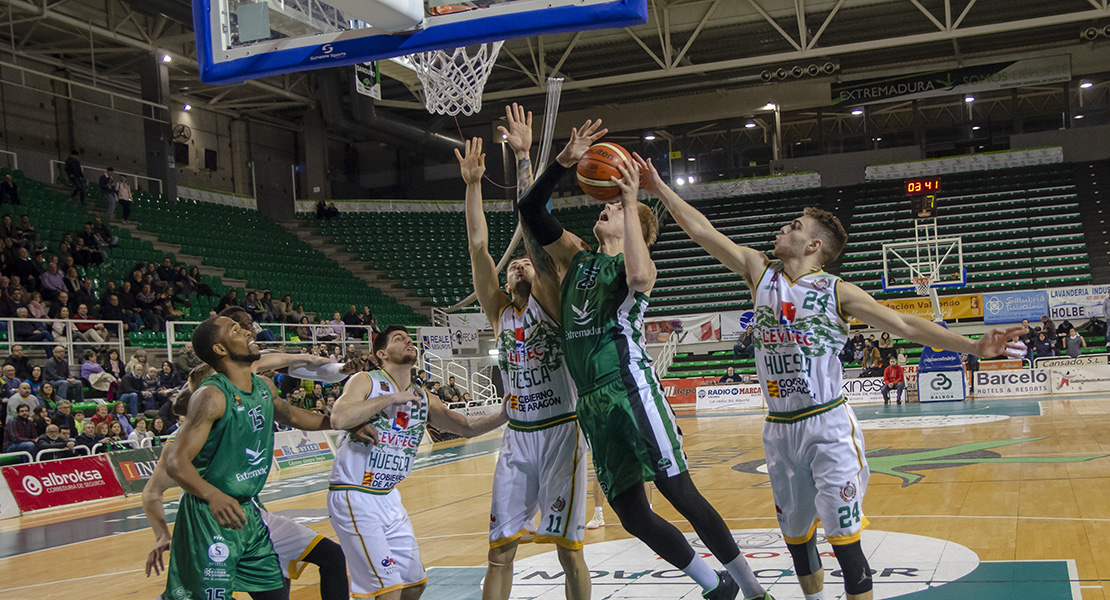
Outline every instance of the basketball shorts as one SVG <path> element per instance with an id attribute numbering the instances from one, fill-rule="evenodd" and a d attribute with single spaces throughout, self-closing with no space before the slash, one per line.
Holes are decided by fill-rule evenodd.
<path id="1" fill-rule="evenodd" d="M 309 528 L 288 518 L 262 510 L 261 515 L 262 520 L 269 529 L 271 540 L 284 576 L 289 579 L 298 579 L 306 564 L 304 560 L 320 541 L 326 538 Z"/>
<path id="2" fill-rule="evenodd" d="M 814 533 L 819 519 L 828 541 L 834 545 L 850 544 L 859 540 L 860 531 L 869 524 L 861 508 L 869 477 L 862 432 L 852 408 L 842 398 L 826 404 L 790 413 L 769 413 L 763 428 L 763 439 L 769 476 L 781 531 L 787 543 L 798 544 L 806 542 Z"/>
<path id="3" fill-rule="evenodd" d="M 164 600 L 208 600 L 214 598 L 231 598 L 234 591 L 249 592 L 281 589 L 284 584 L 282 572 L 266 526 L 255 503 L 249 500 L 240 504 L 247 521 L 245 526 L 238 530 L 226 529 L 218 525 L 205 502 L 189 494 L 182 494 L 173 532 Z"/>
<path id="4" fill-rule="evenodd" d="M 687 463 L 682 444 L 682 435 L 672 410 L 650 365 L 639 365 L 584 394 L 580 392 L 577 410 L 580 422 L 592 449 L 595 471 L 600 485 L 607 499 L 611 500 L 624 491 L 645 482 L 676 476 L 687 470 Z"/>
<path id="5" fill-rule="evenodd" d="M 328 493 L 328 506 L 330 518 L 346 558 L 351 586 L 351 598 L 372 598 L 393 591 L 423 584 L 427 579 L 422 563 L 414 531 L 406 511 L 402 505 L 400 492 L 395 489 L 383 495 L 349 489 L 331 489 Z"/>
<path id="6" fill-rule="evenodd" d="M 532 541 L 539 543 L 551 543 L 577 550 L 583 546 L 586 519 L 586 444 L 579 425 L 572 414 L 550 419 L 558 423 L 546 426 L 542 423 L 519 423 L 511 420 L 503 438 L 494 474 L 490 520 L 490 547 L 498 547 L 518 539 L 528 533 L 536 533 Z M 534 523 L 537 511 L 540 516 L 539 526 Z"/>

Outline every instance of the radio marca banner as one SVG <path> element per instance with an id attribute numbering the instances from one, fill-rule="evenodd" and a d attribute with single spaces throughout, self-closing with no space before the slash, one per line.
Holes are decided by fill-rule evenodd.
<path id="1" fill-rule="evenodd" d="M 1110 286 L 1104 285 L 1088 285 L 1051 289 L 1047 290 L 1048 297 L 1049 317 L 1056 322 L 1066 319 L 1073 320 L 1080 320 L 1095 317 L 1104 317 L 1103 302 L 1108 296 Z"/>
<path id="2" fill-rule="evenodd" d="M 324 433 L 319 431 L 306 431 L 295 430 L 291 431 L 282 431 L 275 434 L 274 447 L 274 457 L 279 469 L 289 468 L 306 464 L 321 462 L 334 459 L 333 448 Z"/>
<path id="3" fill-rule="evenodd" d="M 972 294 L 970 295 L 956 295 L 939 297 L 942 315 L 945 320 L 954 319 L 983 318 L 984 314 L 982 294 Z M 882 300 L 878 302 L 899 312 L 921 317 L 931 321 L 933 317 L 933 311 L 930 299 L 925 297 L 891 300 Z M 863 323 L 853 317 L 851 325 L 859 325 Z"/>
<path id="4" fill-rule="evenodd" d="M 696 392 L 696 410 L 731 409 L 752 409 L 763 408 L 763 396 L 761 384 L 727 384 L 722 385 L 697 387 Z"/>
<path id="5" fill-rule="evenodd" d="M 146 483 L 152 475 L 163 447 L 154 448 L 143 448 L 132 450 L 113 452 L 108 455 L 119 482 L 125 494 L 130 495 L 141 493 Z"/>
<path id="6" fill-rule="evenodd" d="M 34 510 L 123 495 L 123 491 L 114 474 L 108 459 L 102 455 L 90 457 L 83 457 L 11 466 L 2 469 L 3 474 L 20 509 L 25 512 Z"/>

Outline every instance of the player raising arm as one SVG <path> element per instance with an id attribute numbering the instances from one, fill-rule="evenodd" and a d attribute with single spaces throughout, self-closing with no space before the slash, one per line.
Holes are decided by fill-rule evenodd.
<path id="1" fill-rule="evenodd" d="M 868 523 L 861 506 L 869 477 L 863 437 L 855 415 L 842 396 L 842 369 L 838 355 L 847 340 L 850 315 L 886 332 L 918 343 L 988 357 L 1006 354 L 1016 357 L 1025 354 L 1022 343 L 1009 341 L 1026 330 L 1022 327 L 991 331 L 975 342 L 921 318 L 903 314 L 881 305 L 858 287 L 824 271 L 822 266 L 838 259 L 848 237 L 836 216 L 812 207 L 780 229 L 774 240 L 774 261 L 757 251 L 734 243 L 664 183 L 653 165 L 633 154 L 645 190 L 657 195 L 686 234 L 727 267 L 743 277 L 753 294 L 756 366 L 769 410 L 763 429 L 763 441 L 779 524 L 807 599 L 816 600 L 823 595 L 823 571 L 814 536 L 818 518 L 840 566 L 848 599 L 861 600 L 872 598 L 871 571 L 860 544 L 860 532 Z"/>

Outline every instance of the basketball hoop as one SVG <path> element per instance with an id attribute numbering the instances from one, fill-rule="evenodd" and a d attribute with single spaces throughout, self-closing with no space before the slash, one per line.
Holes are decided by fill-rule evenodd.
<path id="1" fill-rule="evenodd" d="M 503 41 L 479 44 L 475 53 L 471 56 L 464 47 L 413 54 L 409 57 L 423 86 L 426 109 L 431 113 L 455 115 L 461 112 L 468 116 L 482 109 L 482 92 L 503 43 Z"/>
<path id="2" fill-rule="evenodd" d="M 911 277 L 916 293 L 921 296 L 930 296 L 929 292 L 933 279 L 932 277 L 925 276 L 921 277 Z"/>

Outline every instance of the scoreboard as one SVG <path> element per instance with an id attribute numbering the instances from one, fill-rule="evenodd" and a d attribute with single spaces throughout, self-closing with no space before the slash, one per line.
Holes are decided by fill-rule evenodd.
<path id="1" fill-rule="evenodd" d="M 904 185 L 904 192 L 910 196 L 913 219 L 927 219 L 936 218 L 936 194 L 940 189 L 940 178 L 931 178 L 929 179 L 919 179 L 907 180 Z"/>

